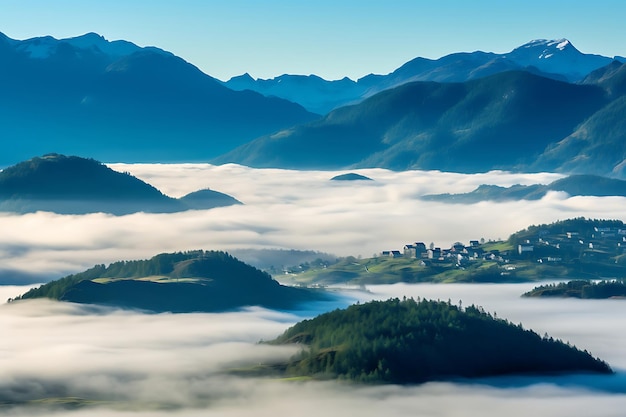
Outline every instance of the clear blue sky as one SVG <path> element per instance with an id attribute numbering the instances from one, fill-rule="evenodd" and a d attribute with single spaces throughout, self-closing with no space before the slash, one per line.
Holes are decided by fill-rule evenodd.
<path id="1" fill-rule="evenodd" d="M 414 57 L 437 58 L 453 52 L 481 50 L 495 52 L 506 52 L 532 39 L 568 38 L 581 52 L 626 56 L 626 0 L 567 1 L 533 0 L 379 0 L 62 0 L 0 0 L 0 31 L 15 39 L 49 35 L 59 38 L 73 37 L 89 32 L 97 32 L 110 40 L 125 39 L 142 46 L 153 45 L 172 52 L 201 68 L 204 72 L 224 80 L 248 71 L 255 78 L 270 78 L 284 73 L 299 74 L 317 74 L 329 80 L 347 76 L 354 79 L 370 73 L 388 73 Z"/>

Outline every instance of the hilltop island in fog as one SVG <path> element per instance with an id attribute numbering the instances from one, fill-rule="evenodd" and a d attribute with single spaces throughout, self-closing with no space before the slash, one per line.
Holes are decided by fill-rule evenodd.
<path id="1" fill-rule="evenodd" d="M 334 378 L 373 383 L 417 383 L 433 380 L 456 378 L 471 378 L 517 374 L 548 374 L 576 372 L 612 373 L 611 367 L 587 353 L 546 336 L 542 338 L 535 333 L 486 313 L 476 306 L 461 308 L 445 302 L 390 299 L 386 301 L 375 301 L 323 314 L 311 320 L 301 321 L 269 344 L 299 344 L 308 346 L 284 365 L 284 373 L 289 376 L 305 376 L 325 379 Z"/>
<path id="2" fill-rule="evenodd" d="M 278 309 L 292 309 L 303 303 L 327 299 L 329 295 L 313 290 L 282 286 L 267 274 L 236 259 L 224 252 L 206 251 L 192 251 L 158 255 L 148 260 L 115 262 L 108 266 L 97 265 L 86 271 L 56 280 L 29 291 L 16 299 L 21 300 L 45 298 L 84 304 L 96 304 L 159 312 L 209 312 L 230 310 L 248 306 L 259 306 Z"/>
<path id="3" fill-rule="evenodd" d="M 197 191 L 177 199 L 165 195 L 154 187 L 127 173 L 116 172 L 103 164 L 92 159 L 54 154 L 49 154 L 33 158 L 0 171 L 0 212 L 26 213 L 40 211 L 47 211 L 63 214 L 81 214 L 102 212 L 119 215 L 141 212 L 162 213 L 178 212 L 193 209 L 207 209 L 232 205 L 242 203 L 232 197 L 216 191 L 206 189 Z"/>
<path id="4" fill-rule="evenodd" d="M 623 278 L 615 280 L 604 280 L 597 282 L 586 280 L 573 280 L 566 282 L 555 283 L 538 286 L 523 294 L 524 297 L 530 297 L 553 298 L 557 297 L 564 298 L 597 299 L 619 298 L 621 299 L 626 298 L 626 283 Z"/>

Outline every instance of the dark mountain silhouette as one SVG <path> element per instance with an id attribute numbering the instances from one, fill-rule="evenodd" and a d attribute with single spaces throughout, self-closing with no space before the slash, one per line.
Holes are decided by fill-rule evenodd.
<path id="1" fill-rule="evenodd" d="M 361 180 L 372 181 L 372 179 L 366 176 L 354 173 L 345 173 L 347 174 L 343 174 L 335 176 L 330 180 L 335 181 L 357 181 Z"/>
<path id="2" fill-rule="evenodd" d="M 229 196 L 215 191 L 205 190 L 190 194 L 178 200 L 165 195 L 152 186 L 127 173 L 119 173 L 92 159 L 54 154 L 49 154 L 42 157 L 36 157 L 0 171 L 0 211 L 24 212 L 47 211 L 64 214 L 78 214 L 102 212 L 120 215 L 137 212 L 174 212 L 192 209 L 204 209 L 241 203 Z"/>
<path id="3" fill-rule="evenodd" d="M 348 167 L 382 167 L 396 170 L 413 169 L 433 169 L 461 172 L 474 172 L 495 169 L 516 169 L 533 164 L 544 151 L 573 133 L 580 124 L 617 101 L 607 96 L 606 90 L 599 85 L 576 85 L 540 77 L 527 72 L 516 71 L 503 73 L 463 83 L 414 82 L 381 92 L 357 105 L 340 108 L 319 120 L 262 137 L 214 160 L 218 163 L 234 162 L 258 167 L 311 168 L 341 169 Z M 556 162 L 537 164 L 538 169 L 557 168 Z"/>
<path id="4" fill-rule="evenodd" d="M 234 205 L 241 205 L 242 203 L 238 200 L 226 194 L 209 189 L 201 190 L 190 193 L 184 196 L 178 200 L 191 209 L 208 209 L 218 207 L 222 207 Z"/>
<path id="5" fill-rule="evenodd" d="M 249 306 L 261 306 L 269 308 L 295 308 L 301 303 L 326 299 L 328 295 L 318 291 L 282 286 L 267 274 L 234 258 L 225 252 L 215 251 L 192 251 L 158 255 L 148 260 L 115 262 L 108 266 L 98 265 L 81 273 L 65 277 L 29 291 L 16 299 L 50 298 L 57 300 L 88 304 L 98 304 L 160 312 L 224 311 Z"/>
<path id="6" fill-rule="evenodd" d="M 555 181 L 547 186 L 549 190 L 560 191 L 564 191 L 573 196 L 626 196 L 626 181 L 622 180 L 591 175 L 573 175 Z"/>
<path id="7" fill-rule="evenodd" d="M 508 53 L 500 54 L 479 51 L 473 52 L 454 53 L 435 60 L 418 57 L 406 63 L 388 75 L 368 75 L 355 81 L 346 78 L 334 81 L 328 81 L 316 76 L 289 75 L 285 74 L 272 79 L 254 79 L 248 74 L 232 78 L 223 84 L 235 90 L 253 90 L 268 96 L 281 97 L 297 103 L 316 113 L 325 114 L 341 106 L 358 103 L 364 99 L 384 90 L 414 81 L 455 82 L 464 82 L 508 71 L 522 70 L 552 79 L 569 82 L 578 82 L 592 71 L 611 63 L 611 58 L 590 54 L 581 53 L 566 39 L 558 40 L 535 40 L 519 47 Z M 616 60 L 626 61 L 616 56 Z"/>
<path id="8" fill-rule="evenodd" d="M 94 33 L 82 37 L 59 40 L 49 37 L 17 41 L 0 34 L 0 83 L 3 93 L 0 97 L 0 134 L 6 143 L 11 143 L 0 156 L 0 165 L 9 165 L 32 155 L 54 151 L 69 154 L 85 154 L 106 161 L 201 161 L 227 151 L 258 136 L 292 125 L 318 118 L 298 105 L 279 98 L 268 98 L 251 91 L 235 92 L 180 58 L 157 48 L 141 48 L 124 41 L 109 42 Z"/>
<path id="9" fill-rule="evenodd" d="M 510 187 L 505 187 L 483 184 L 470 193 L 458 194 L 423 195 L 420 199 L 431 201 L 440 201 L 449 203 L 466 204 L 476 203 L 482 201 L 538 200 L 545 196 L 550 191 L 563 191 L 572 196 L 626 196 L 626 181 L 622 180 L 590 175 L 573 175 L 555 181 L 547 185 L 538 184 L 530 185 L 514 185 Z"/>

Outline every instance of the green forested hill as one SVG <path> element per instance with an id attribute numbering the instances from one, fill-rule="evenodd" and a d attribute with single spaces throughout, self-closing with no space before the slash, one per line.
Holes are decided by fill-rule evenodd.
<path id="1" fill-rule="evenodd" d="M 569 372 L 588 372 L 611 373 L 610 366 L 586 352 L 549 337 L 542 337 L 531 331 L 494 317 L 475 306 L 462 308 L 440 301 L 423 301 L 391 299 L 387 301 L 375 301 L 320 315 L 313 319 L 300 322 L 270 343 L 277 344 L 301 343 L 308 347 L 291 359 L 287 366 L 288 375 L 346 379 L 365 382 L 415 383 L 436 379 L 443 379 L 459 377 L 468 378 L 517 374 L 549 374 Z"/>
<path id="2" fill-rule="evenodd" d="M 597 282 L 582 280 L 575 280 L 538 286 L 523 294 L 524 297 L 560 297 L 564 298 L 569 297 L 573 298 L 590 299 L 622 298 L 626 297 L 626 283 L 624 279 L 619 280 L 605 280 Z"/>
<path id="3" fill-rule="evenodd" d="M 29 291 L 16 299 L 49 298 L 64 301 L 92 304 L 100 304 L 157 311 L 187 312 L 194 311 L 218 311 L 253 305 L 275 308 L 295 308 L 299 303 L 326 298 L 321 292 L 282 286 L 267 274 L 223 252 L 215 251 L 191 251 L 158 255 L 148 260 L 114 262 L 108 266 L 98 265 L 86 271 L 56 280 Z"/>

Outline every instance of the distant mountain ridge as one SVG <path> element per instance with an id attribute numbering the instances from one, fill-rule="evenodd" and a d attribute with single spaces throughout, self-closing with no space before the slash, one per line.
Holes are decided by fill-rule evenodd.
<path id="1" fill-rule="evenodd" d="M 100 160 L 120 162 L 163 161 L 204 161 L 259 136 L 319 117 L 305 110 L 301 106 L 279 98 L 268 98 L 254 92 L 234 92 L 179 57 L 155 47 L 143 48 L 126 41 L 108 41 L 96 34 L 91 33 L 74 38 L 57 40 L 49 36 L 19 41 L 0 34 L 0 83 L 2 90 L 0 97 L 0 134 L 7 145 L 0 157 L 0 166 L 9 165 L 34 155 L 52 152 L 89 155 Z"/>
<path id="2" fill-rule="evenodd" d="M 470 193 L 456 194 L 446 194 L 426 195 L 419 198 L 423 200 L 462 204 L 470 204 L 485 201 L 503 201 L 536 200 L 541 199 L 550 191 L 562 191 L 572 196 L 619 196 L 626 197 L 626 181 L 622 180 L 590 175 L 573 175 L 555 181 L 546 185 L 541 184 L 525 185 L 514 185 L 510 187 L 503 187 L 486 184 L 481 185 Z"/>
<path id="3" fill-rule="evenodd" d="M 451 54 L 435 60 L 418 57 L 406 63 L 391 73 L 384 75 L 371 74 L 354 81 L 347 78 L 334 81 L 328 81 L 314 75 L 307 76 L 286 74 L 270 79 L 254 79 L 248 74 L 234 77 L 223 84 L 234 90 L 253 90 L 268 96 L 280 97 L 300 104 L 307 109 L 316 113 L 324 114 L 344 105 L 357 103 L 379 92 L 414 81 L 463 82 L 488 76 L 507 71 L 522 70 L 546 77 L 569 82 L 578 82 L 591 72 L 609 64 L 614 60 L 626 62 L 626 58 L 618 57 L 611 58 L 598 55 L 581 53 L 567 39 L 551 40 L 540 39 L 532 41 L 504 54 L 478 51 Z"/>
<path id="4" fill-rule="evenodd" d="M 168 197 L 152 186 L 127 173 L 117 172 L 92 159 L 54 154 L 49 154 L 41 157 L 36 157 L 0 171 L 0 211 L 5 211 L 22 213 L 40 211 L 48 211 L 63 214 L 81 214 L 99 212 L 121 215 L 138 212 L 169 213 L 195 209 L 205 209 L 242 203 L 228 195 L 210 190 L 201 190 L 178 199 Z"/>
<path id="5" fill-rule="evenodd" d="M 47 59 L 59 53 L 59 47 L 64 48 L 60 44 L 62 43 L 70 46 L 86 54 L 100 55 L 105 60 L 112 61 L 120 57 L 144 50 L 173 56 L 173 54 L 156 47 L 140 47 L 133 43 L 124 40 L 108 41 L 103 36 L 93 32 L 90 32 L 80 36 L 59 40 L 49 36 L 31 38 L 22 41 L 12 39 L 0 32 L 0 39 L 13 47 L 16 52 L 26 54 L 29 58 L 38 59 Z"/>

